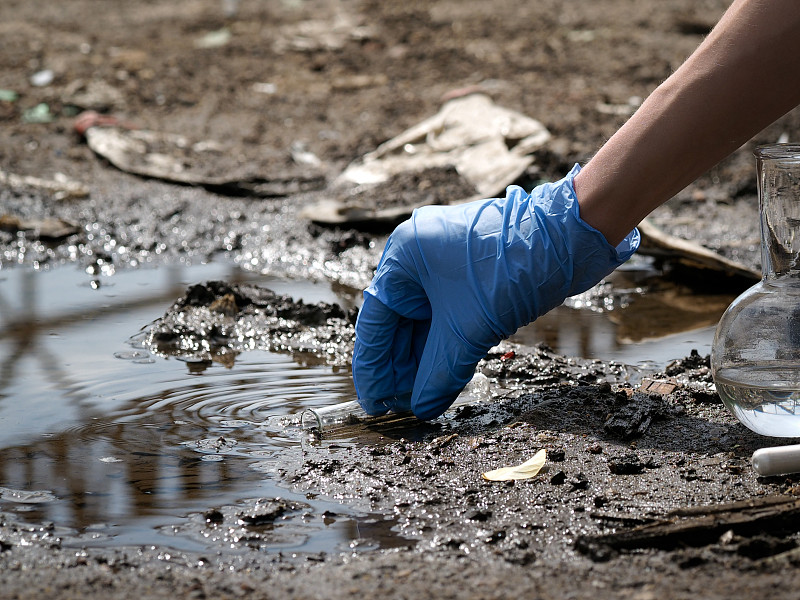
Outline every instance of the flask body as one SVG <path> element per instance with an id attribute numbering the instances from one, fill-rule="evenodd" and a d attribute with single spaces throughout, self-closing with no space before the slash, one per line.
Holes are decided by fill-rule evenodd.
<path id="1" fill-rule="evenodd" d="M 719 394 L 726 406 L 741 422 L 754 431 L 763 435 L 785 437 L 800 437 L 800 145 L 777 144 L 756 149 L 761 228 L 762 280 L 734 300 L 721 319 L 717 327 L 711 353 L 712 374 Z"/>

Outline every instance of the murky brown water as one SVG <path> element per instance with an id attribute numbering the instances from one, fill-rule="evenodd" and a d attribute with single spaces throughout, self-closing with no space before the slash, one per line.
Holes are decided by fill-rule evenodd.
<path id="1" fill-rule="evenodd" d="M 239 355 L 231 368 L 215 363 L 207 366 L 154 356 L 129 344 L 128 339 L 160 315 L 190 284 L 212 279 L 255 279 L 228 265 L 203 266 L 132 271 L 99 278 L 65 267 L 46 272 L 14 269 L 0 271 L 0 511 L 39 523 L 48 521 L 82 545 L 159 544 L 197 550 L 211 542 L 183 527 L 187 519 L 246 499 L 283 497 L 302 502 L 307 508 L 284 522 L 284 535 L 273 537 L 269 551 L 331 551 L 349 547 L 369 548 L 397 543 L 389 521 L 334 503 L 295 494 L 277 484 L 276 470 L 302 459 L 298 432 L 285 429 L 273 418 L 355 398 L 349 371 L 323 366 L 300 366 L 287 355 L 256 351 Z M 715 320 L 728 302 L 717 300 L 702 310 L 677 311 L 678 301 L 653 309 L 642 297 L 628 307 L 602 312 L 561 308 L 519 333 L 517 340 L 546 342 L 557 352 L 656 367 L 695 348 L 708 353 Z M 328 286 L 255 278 L 259 283 L 310 302 L 338 300 Z M 667 314 L 673 331 L 687 330 L 663 338 L 664 323 L 647 317 Z M 649 322 L 655 341 L 646 341 Z M 647 309 L 637 317 L 636 303 Z"/>
<path id="2" fill-rule="evenodd" d="M 0 509 L 88 534 L 86 543 L 151 544 L 162 534 L 172 536 L 166 544 L 185 544 L 171 535 L 171 526 L 190 513 L 236 502 L 241 498 L 287 496 L 288 492 L 275 484 L 273 473 L 278 454 L 283 462 L 299 459 L 297 437 L 270 421 L 270 417 L 353 398 L 350 375 L 329 368 L 299 365 L 286 355 L 254 351 L 241 356 L 232 369 L 215 363 L 208 367 L 155 356 L 130 346 L 126 341 L 146 324 L 159 317 L 188 284 L 212 278 L 239 280 L 245 276 L 232 268 L 210 265 L 192 268 L 131 271 L 98 281 L 66 267 L 46 273 L 12 269 L 0 273 L 0 491 Z M 298 532 L 280 546 L 315 546 L 311 530 L 325 530 L 325 547 L 353 540 L 356 513 L 336 505 L 335 512 L 349 512 L 349 519 L 313 518 L 307 532 Z M 337 299 L 325 286 L 263 281 L 283 292 L 290 291 L 310 301 Z M 318 516 L 333 507 L 316 502 L 309 512 Z"/>

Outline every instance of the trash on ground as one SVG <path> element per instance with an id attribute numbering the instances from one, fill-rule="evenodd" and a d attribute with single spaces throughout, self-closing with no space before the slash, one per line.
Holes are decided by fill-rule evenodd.
<path id="1" fill-rule="evenodd" d="M 231 31 L 227 28 L 223 28 L 221 29 L 209 32 L 195 41 L 195 47 L 201 49 L 206 49 L 222 47 L 228 44 L 232 37 Z"/>
<path id="2" fill-rule="evenodd" d="M 546 450 L 542 449 L 534 455 L 534 457 L 517 466 L 503 467 L 483 473 L 483 478 L 492 481 L 503 481 L 528 479 L 534 477 L 540 472 L 546 461 Z"/>
<path id="3" fill-rule="evenodd" d="M 65 105 L 76 107 L 84 110 L 107 111 L 125 106 L 125 98 L 123 92 L 102 80 L 96 79 L 88 81 L 77 79 L 66 86 L 61 98 Z"/>
<path id="4" fill-rule="evenodd" d="M 7 102 L 14 102 L 18 99 L 19 95 L 15 91 L 7 89 L 0 89 L 0 101 Z"/>
<path id="5" fill-rule="evenodd" d="M 340 179 L 358 184 L 381 183 L 402 172 L 411 172 L 433 167 L 452 166 L 485 197 L 492 196 L 500 193 L 532 164 L 534 159 L 531 153 L 550 140 L 550 134 L 543 124 L 520 113 L 498 106 L 485 94 L 472 94 L 447 101 L 438 113 L 381 145 L 374 151 L 347 167 Z"/>
<path id="6" fill-rule="evenodd" d="M 615 104 L 604 102 L 598 102 L 595 107 L 598 112 L 602 114 L 621 116 L 628 117 L 634 113 L 642 103 L 643 99 L 637 96 L 631 96 L 626 103 Z"/>
<path id="7" fill-rule="evenodd" d="M 320 225 L 345 225 L 352 228 L 374 231 L 389 230 L 407 218 L 416 207 L 425 205 L 450 204 L 454 200 L 478 199 L 482 197 L 452 166 L 430 167 L 417 172 L 400 173 L 391 177 L 387 182 L 377 185 L 358 186 L 352 189 L 336 187 L 331 192 L 335 197 L 324 199 L 304 209 L 300 215 Z"/>
<path id="8" fill-rule="evenodd" d="M 89 194 L 89 189 L 80 182 L 70 179 L 62 173 L 56 173 L 51 180 L 31 176 L 27 176 L 10 173 L 0 170 L 0 184 L 1 184 L 13 190 L 36 189 L 51 192 L 56 200 L 70 199 L 87 197 Z"/>
<path id="9" fill-rule="evenodd" d="M 239 196 L 282 196 L 320 188 L 325 184 L 325 176 L 320 168 L 314 168 L 306 164 L 298 167 L 288 152 L 262 157 L 246 156 L 244 150 L 211 140 L 194 141 L 184 136 L 165 132 L 137 129 L 112 117 L 104 116 L 88 110 L 77 118 L 74 125 L 77 132 L 84 136 L 90 148 L 120 170 L 141 176 L 165 180 L 175 183 L 200 186 L 216 193 Z"/>
<path id="10" fill-rule="evenodd" d="M 29 80 L 32 85 L 38 87 L 44 87 L 50 85 L 53 81 L 55 77 L 54 73 L 51 69 L 46 69 L 37 72 L 32 75 Z"/>
<path id="11" fill-rule="evenodd" d="M 709 506 L 697 506 L 673 511 L 657 522 L 609 534 L 578 537 L 575 549 L 597 561 L 610 560 L 618 551 L 653 548 L 669 550 L 685 546 L 689 539 L 695 547 L 717 542 L 728 532 L 746 539 L 772 532 L 798 531 L 800 511 L 800 500 L 792 496 L 769 496 L 748 500 Z"/>
<path id="12" fill-rule="evenodd" d="M 290 150 L 292 159 L 298 164 L 302 165 L 306 165 L 314 167 L 322 167 L 322 160 L 315 154 L 306 148 L 305 144 L 298 142 L 292 144 Z"/>
<path id="13" fill-rule="evenodd" d="M 0 214 L 0 230 L 8 231 L 14 233 L 22 231 L 32 233 L 34 237 L 41 239 L 57 240 L 67 237 L 79 231 L 79 226 L 65 219 L 50 217 L 31 219 L 25 219 L 14 215 L 4 214 Z"/>
<path id="14" fill-rule="evenodd" d="M 304 52 L 309 52 L 321 50 L 340 50 L 348 41 L 362 41 L 375 37 L 376 33 L 372 27 L 361 23 L 353 16 L 343 13 L 336 16 L 332 22 L 326 19 L 308 20 L 286 26 L 282 28 L 280 37 L 274 42 L 273 49 L 280 54 L 290 50 Z"/>
<path id="15" fill-rule="evenodd" d="M 385 73 L 379 73 L 377 74 L 357 74 L 345 76 L 340 76 L 334 79 L 331 83 L 332 90 L 354 90 L 372 87 L 376 87 L 386 85 L 389 80 Z"/>
<path id="16" fill-rule="evenodd" d="M 432 204 L 450 204 L 499 195 L 534 163 L 533 152 L 550 140 L 550 133 L 541 123 L 520 113 L 498 106 L 486 94 L 470 94 L 447 101 L 438 113 L 381 145 L 377 149 L 349 165 L 337 180 L 340 192 L 337 198 L 324 200 L 305 210 L 303 216 L 321 224 L 345 224 L 355 227 L 364 225 L 393 224 L 407 217 L 417 207 Z"/>
<path id="17" fill-rule="evenodd" d="M 251 89 L 256 92 L 268 95 L 274 95 L 277 91 L 277 84 L 270 82 L 257 82 L 252 84 Z"/>
<path id="18" fill-rule="evenodd" d="M 49 123 L 54 120 L 54 115 L 51 113 L 49 105 L 45 103 L 40 103 L 35 106 L 24 111 L 23 116 L 23 120 L 25 123 L 38 124 Z"/>
<path id="19" fill-rule="evenodd" d="M 705 277 L 718 273 L 733 282 L 753 282 L 761 280 L 761 273 L 747 266 L 722 256 L 702 245 L 665 233 L 646 219 L 638 225 L 641 236 L 641 243 L 638 253 L 669 261 L 684 271 Z"/>

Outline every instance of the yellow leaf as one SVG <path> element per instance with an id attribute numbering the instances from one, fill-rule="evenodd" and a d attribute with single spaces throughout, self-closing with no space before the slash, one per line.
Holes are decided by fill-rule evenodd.
<path id="1" fill-rule="evenodd" d="M 500 468 L 483 473 L 483 477 L 488 480 L 497 481 L 528 479 L 536 476 L 544 465 L 546 460 L 546 450 L 542 449 L 532 458 L 520 465 Z"/>

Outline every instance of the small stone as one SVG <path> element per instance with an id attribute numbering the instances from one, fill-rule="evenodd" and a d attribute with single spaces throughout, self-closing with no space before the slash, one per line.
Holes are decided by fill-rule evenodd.
<path id="1" fill-rule="evenodd" d="M 642 473 L 645 470 L 646 466 L 634 452 L 620 457 L 611 458 L 608 463 L 610 472 L 619 475 L 633 475 Z"/>
<path id="2" fill-rule="evenodd" d="M 215 312 L 228 316 L 234 316 L 238 313 L 239 309 L 236 303 L 234 295 L 232 293 L 228 293 L 213 301 L 209 306 L 209 310 Z"/>
<path id="3" fill-rule="evenodd" d="M 603 448 L 601 444 L 599 443 L 595 443 L 588 446 L 587 445 L 586 451 L 590 453 L 591 454 L 600 454 L 603 452 Z"/>

